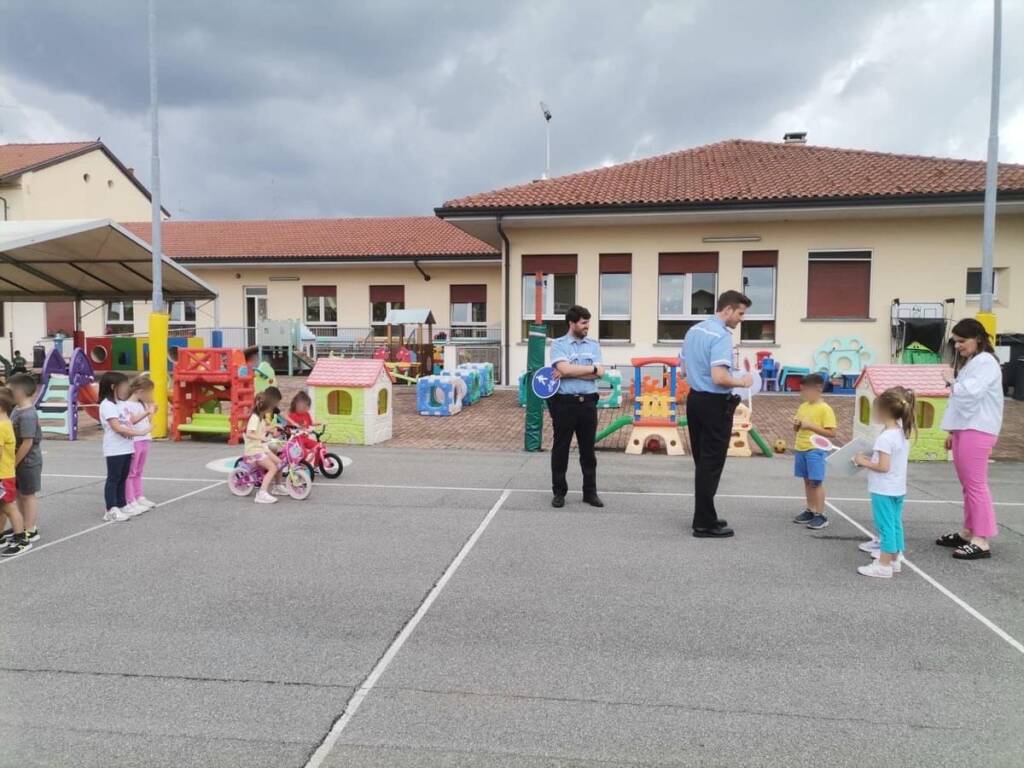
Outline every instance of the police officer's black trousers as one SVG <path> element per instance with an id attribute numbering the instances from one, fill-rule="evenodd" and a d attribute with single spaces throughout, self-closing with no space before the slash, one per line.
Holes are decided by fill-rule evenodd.
<path id="1" fill-rule="evenodd" d="M 695 464 L 695 492 L 693 528 L 714 528 L 718 518 L 714 501 L 726 459 L 732 432 L 733 417 L 738 399 L 732 395 L 692 391 L 687 396 L 686 409 L 687 421 L 692 453 Z"/>
<path id="2" fill-rule="evenodd" d="M 583 479 L 582 489 L 584 496 L 596 494 L 596 457 L 594 448 L 597 423 L 597 407 L 598 395 L 565 395 L 557 394 L 547 401 L 554 432 L 551 460 L 552 478 L 552 491 L 555 496 L 564 497 L 568 490 L 566 475 L 572 438 L 576 436 Z"/>

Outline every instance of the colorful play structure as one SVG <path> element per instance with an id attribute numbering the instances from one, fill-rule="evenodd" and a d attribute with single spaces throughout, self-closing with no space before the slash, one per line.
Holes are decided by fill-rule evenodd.
<path id="1" fill-rule="evenodd" d="M 94 374 L 88 358 L 81 348 L 74 349 L 69 362 L 65 360 L 60 349 L 55 346 L 48 355 L 42 368 L 40 386 L 35 402 L 42 431 L 46 433 L 65 435 L 69 440 L 77 440 L 79 412 L 82 408 L 97 406 Z"/>
<path id="2" fill-rule="evenodd" d="M 217 348 L 180 349 L 174 369 L 171 423 L 172 438 L 176 441 L 181 440 L 182 433 L 228 435 L 228 444 L 235 445 L 241 442 L 247 421 L 251 414 L 254 396 L 254 374 L 247 364 L 242 350 Z"/>
<path id="3" fill-rule="evenodd" d="M 462 412 L 464 406 L 469 406 L 483 398 L 494 394 L 494 365 L 488 361 L 481 363 L 464 363 L 459 365 L 452 371 L 444 370 L 437 374 L 422 376 L 416 380 L 417 390 L 417 412 L 424 416 L 452 416 Z"/>
<path id="4" fill-rule="evenodd" d="M 350 359 L 329 357 L 318 359 L 306 382 L 313 404 L 312 412 L 315 420 L 326 424 L 324 439 L 332 443 L 371 445 L 389 440 L 392 435 L 393 408 L 392 399 L 394 378 L 384 361 L 376 359 Z"/>
<path id="5" fill-rule="evenodd" d="M 85 339 L 85 351 L 93 370 L 99 373 L 110 371 L 136 372 L 151 369 L 149 337 L 141 336 L 99 336 Z M 201 348 L 205 345 L 201 337 L 170 337 L 167 341 L 167 353 L 161 356 L 167 360 L 167 370 L 172 371 L 178 350 L 182 348 Z"/>
<path id="6" fill-rule="evenodd" d="M 950 453 L 945 448 L 947 433 L 939 428 L 948 403 L 949 390 L 941 373 L 949 368 L 944 365 L 913 365 L 894 364 L 890 365 L 871 365 L 866 368 L 856 383 L 856 404 L 853 429 L 854 438 L 862 438 L 873 442 L 881 427 L 872 423 L 871 412 L 875 398 L 891 387 L 900 386 L 910 389 L 915 393 L 917 434 L 911 445 L 910 459 L 914 461 L 947 461 Z"/>
<path id="7" fill-rule="evenodd" d="M 633 427 L 625 450 L 627 454 L 641 455 L 646 450 L 655 451 L 662 447 L 667 455 L 683 455 L 684 451 L 679 430 L 678 401 L 677 396 L 679 383 L 678 372 L 678 358 L 649 357 L 632 359 L 631 364 L 634 368 L 633 403 Z M 651 377 L 643 375 L 643 366 L 663 365 L 663 380 L 668 385 L 663 385 Z"/>

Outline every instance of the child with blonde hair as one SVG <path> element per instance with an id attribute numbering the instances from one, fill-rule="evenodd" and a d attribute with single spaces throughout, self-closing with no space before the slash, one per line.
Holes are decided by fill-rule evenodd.
<path id="1" fill-rule="evenodd" d="M 122 511 L 129 515 L 136 516 L 155 507 L 155 503 L 147 499 L 143 494 L 143 474 L 151 442 L 151 417 L 157 413 L 158 407 L 153 401 L 154 382 L 144 373 L 131 380 L 129 387 L 130 395 L 126 403 L 130 425 L 145 432 L 133 437 L 133 450 L 130 468 L 125 487 L 126 506 Z"/>
<path id="2" fill-rule="evenodd" d="M 868 470 L 868 484 L 874 523 L 880 539 L 879 551 L 872 563 L 858 568 L 859 574 L 879 578 L 891 578 L 893 574 L 900 572 L 905 547 L 902 514 L 907 487 L 907 471 L 910 447 L 909 439 L 915 428 L 915 397 L 912 391 L 901 387 L 893 387 L 882 393 L 874 402 L 873 415 L 875 421 L 883 424 L 883 430 L 875 441 L 872 455 L 858 454 L 854 459 L 854 464 Z"/>

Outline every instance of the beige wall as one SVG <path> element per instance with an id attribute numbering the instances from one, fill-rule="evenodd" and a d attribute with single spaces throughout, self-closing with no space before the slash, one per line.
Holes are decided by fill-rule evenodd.
<path id="1" fill-rule="evenodd" d="M 151 218 L 151 202 L 102 151 L 97 150 L 21 176 L 15 186 L 0 187 L 0 195 L 8 201 L 8 220 L 39 220 L 108 218 L 118 221 L 143 221 Z M 46 334 L 44 305 L 39 303 L 7 304 L 3 308 L 5 333 L 14 333 L 14 347 L 27 356 L 34 343 Z M 99 312 L 85 319 L 85 328 L 100 328 Z M 6 356 L 9 351 L 9 344 L 5 343 L 0 351 Z"/>
<path id="2" fill-rule="evenodd" d="M 755 350 L 772 349 L 777 360 L 795 365 L 809 366 L 812 353 L 832 336 L 859 337 L 874 351 L 876 361 L 888 362 L 890 351 L 889 313 L 892 299 L 927 302 L 956 298 L 955 317 L 975 315 L 978 303 L 965 301 L 966 269 L 981 264 L 981 217 L 746 223 L 739 225 L 654 225 L 626 227 L 507 228 L 511 246 L 511 371 L 515 377 L 525 369 L 525 346 L 521 338 L 522 313 L 521 258 L 524 254 L 578 254 L 577 301 L 598 314 L 599 253 L 632 253 L 632 342 L 603 346 L 607 362 L 626 365 L 633 356 L 676 354 L 678 344 L 657 344 L 658 253 L 676 251 L 717 251 L 719 255 L 718 290 L 740 288 L 743 250 L 778 250 L 776 346 L 755 342 L 742 345 L 752 358 Z M 872 252 L 870 321 L 805 321 L 807 297 L 807 253 L 819 249 L 868 249 Z M 1005 216 L 998 218 L 995 264 L 999 271 L 996 313 L 1000 331 L 1024 331 L 1024 215 Z M 761 235 L 759 243 L 703 243 L 703 238 L 741 233 Z"/>

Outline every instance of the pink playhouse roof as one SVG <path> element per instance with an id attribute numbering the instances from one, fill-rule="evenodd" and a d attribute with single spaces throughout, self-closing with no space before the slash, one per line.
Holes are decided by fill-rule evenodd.
<path id="1" fill-rule="evenodd" d="M 866 377 L 875 395 L 879 395 L 890 387 L 900 386 L 910 389 L 919 397 L 946 397 L 949 391 L 941 374 L 943 370 L 948 370 L 948 366 L 942 365 L 871 365 L 866 368 L 855 385 L 859 387 Z"/>
<path id="2" fill-rule="evenodd" d="M 370 387 L 374 385 L 382 372 L 386 374 L 390 380 L 395 381 L 382 360 L 365 359 L 321 358 L 316 363 L 313 370 L 307 380 L 307 386 L 362 387 Z"/>

